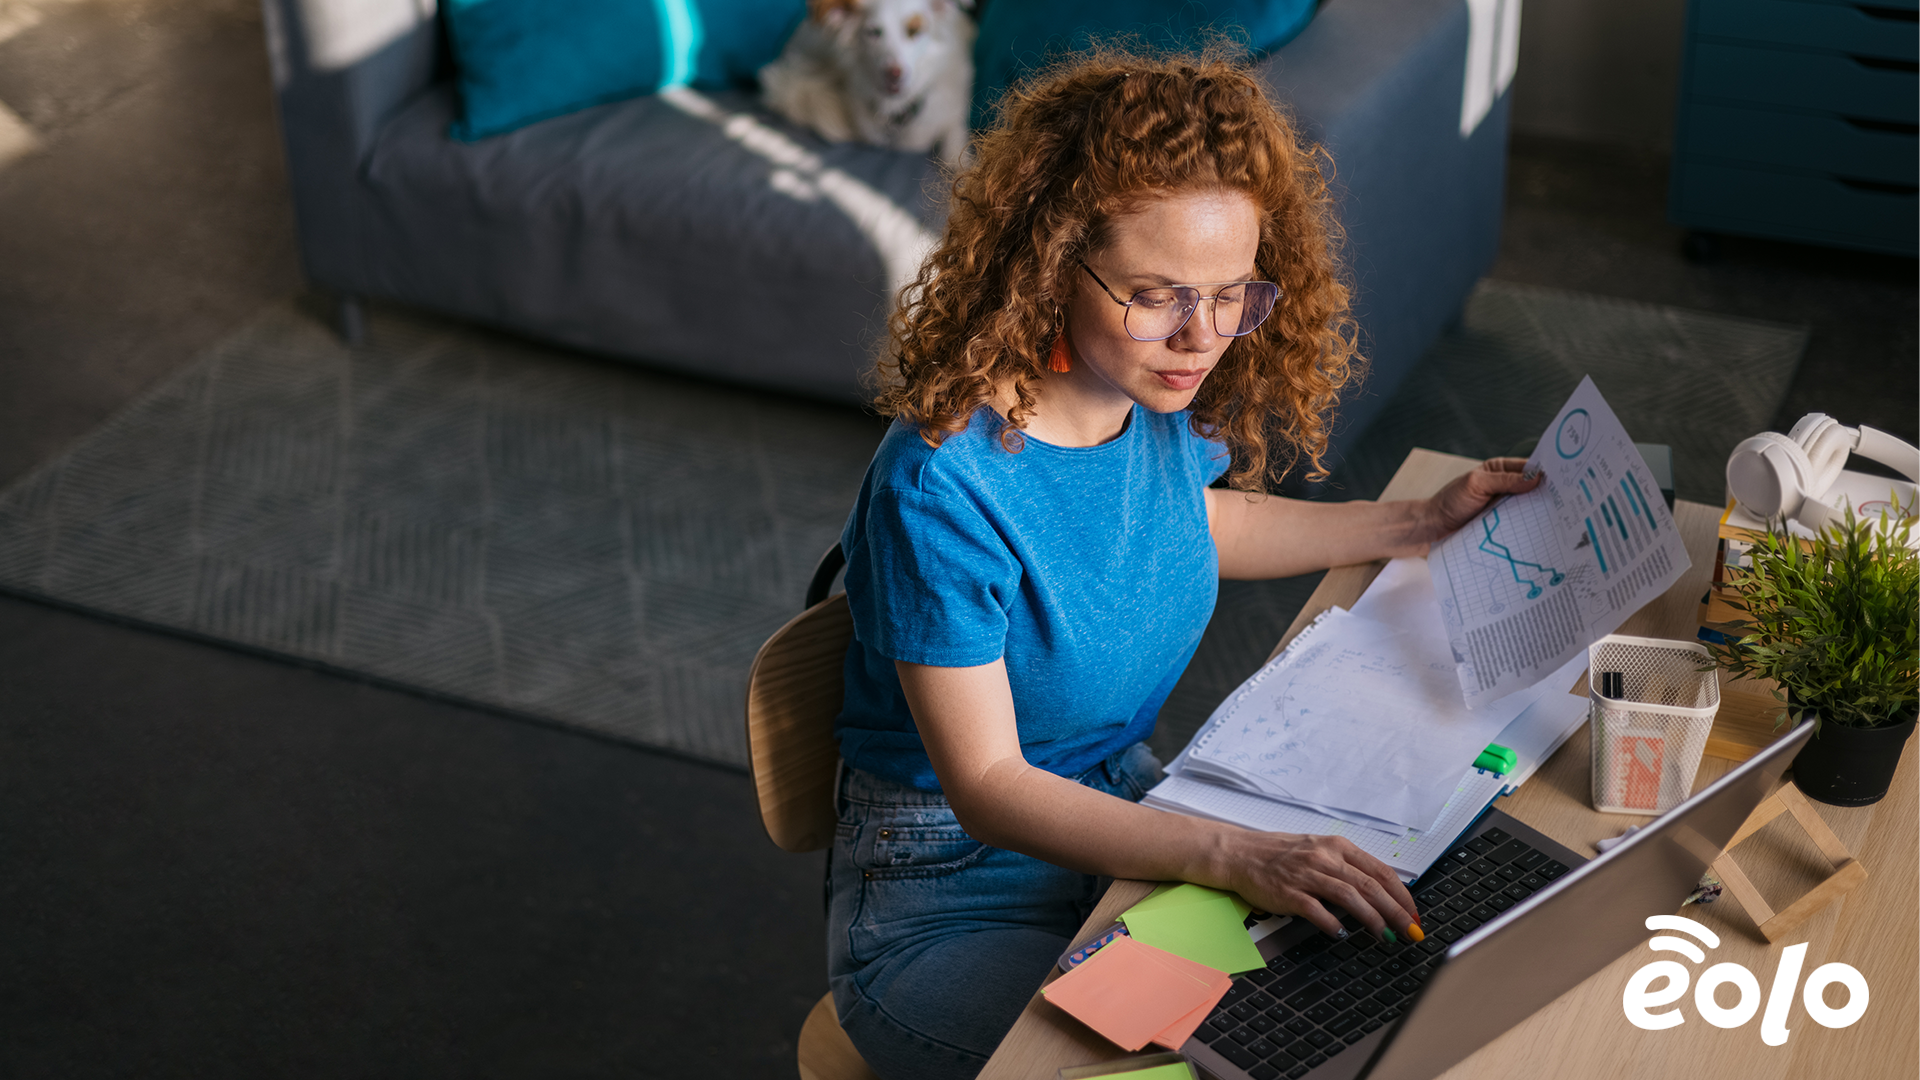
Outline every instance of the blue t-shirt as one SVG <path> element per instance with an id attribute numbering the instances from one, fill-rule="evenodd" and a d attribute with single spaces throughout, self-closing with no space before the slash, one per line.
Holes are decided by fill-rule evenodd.
<path id="1" fill-rule="evenodd" d="M 1225 447 L 1191 433 L 1188 413 L 1157 414 L 1136 405 L 1122 435 L 1099 446 L 1066 449 L 1028 436 L 1017 454 L 1000 446 L 1001 417 L 985 406 L 936 450 L 909 426 L 895 422 L 876 453 L 841 540 L 847 558 L 846 587 L 856 635 L 845 664 L 845 700 L 835 730 L 848 765 L 927 792 L 940 789 L 901 690 L 893 661 L 948 667 L 978 666 L 1005 656 L 1022 748 L 1029 764 L 1071 778 L 1151 733 L 1157 713 L 1196 649 L 1217 597 L 1219 561 L 1207 525 L 1203 490 L 1228 467 Z"/>

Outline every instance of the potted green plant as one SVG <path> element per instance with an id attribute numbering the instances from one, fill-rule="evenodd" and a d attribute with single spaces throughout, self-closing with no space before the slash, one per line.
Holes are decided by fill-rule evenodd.
<path id="1" fill-rule="evenodd" d="M 1920 643 L 1915 632 L 1920 603 L 1920 553 L 1908 546 L 1912 521 L 1884 527 L 1856 518 L 1849 507 L 1844 519 L 1805 543 L 1776 530 L 1754 543 L 1750 568 L 1729 567 L 1730 605 L 1745 617 L 1724 628 L 1724 641 L 1710 646 L 1716 661 L 1739 677 L 1773 679 L 1784 707 L 1779 721 L 1814 722 L 1816 733 L 1794 760 L 1794 783 L 1809 797 L 1835 806 L 1862 806 L 1884 798 L 1920 705 Z"/>

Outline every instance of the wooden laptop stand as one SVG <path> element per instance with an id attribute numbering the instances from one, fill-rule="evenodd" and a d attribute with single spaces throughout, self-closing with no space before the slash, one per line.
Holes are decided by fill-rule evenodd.
<path id="1" fill-rule="evenodd" d="M 1768 942 L 1778 941 L 1817 912 L 1866 880 L 1868 873 L 1791 782 L 1787 782 L 1755 809 L 1711 867 L 1726 889 L 1744 907 Z M 1831 873 L 1822 882 L 1776 914 L 1733 858 L 1732 849 L 1785 812 L 1790 814 L 1831 865 Z"/>

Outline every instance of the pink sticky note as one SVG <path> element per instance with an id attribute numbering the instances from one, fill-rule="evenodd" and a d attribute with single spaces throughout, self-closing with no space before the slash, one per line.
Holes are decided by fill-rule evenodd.
<path id="1" fill-rule="evenodd" d="M 1175 1021 L 1152 1038 L 1153 1043 L 1177 1051 L 1196 1031 L 1231 985 L 1230 977 L 1219 986 L 1218 991 L 1185 1016 Z"/>
<path id="2" fill-rule="evenodd" d="M 1199 1006 L 1161 1031 L 1152 1041 L 1175 1051 L 1189 1039 L 1232 985 L 1232 978 L 1228 973 L 1214 969 L 1160 949 L 1164 958 L 1162 962 L 1179 966 L 1191 976 L 1208 980 L 1209 994 Z"/>
<path id="3" fill-rule="evenodd" d="M 1125 1050 L 1134 1051 L 1163 1036 L 1171 1039 L 1185 1025 L 1184 1042 L 1231 985 L 1230 975 L 1125 937 L 1119 937 L 1042 991 L 1046 998 Z"/>

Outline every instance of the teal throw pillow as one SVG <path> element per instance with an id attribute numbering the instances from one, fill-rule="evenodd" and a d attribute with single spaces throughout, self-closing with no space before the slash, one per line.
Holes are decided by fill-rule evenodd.
<path id="1" fill-rule="evenodd" d="M 777 57 L 806 12 L 805 0 L 448 0 L 444 9 L 456 66 L 463 116 L 452 125 L 453 138 L 469 141 L 501 134 L 533 122 L 594 105 L 682 85 L 711 90 L 751 84 L 759 68 Z"/>
<path id="2" fill-rule="evenodd" d="M 1153 49 L 1192 49 L 1204 44 L 1210 32 L 1226 31 L 1259 55 L 1280 48 L 1304 29 L 1316 10 L 1315 0 L 1053 0 L 991 0 L 983 6 L 974 55 L 976 69 L 971 123 L 977 130 L 991 122 L 994 108 L 1006 88 L 1063 53 L 1081 50 L 1093 42 L 1127 34 Z"/>

